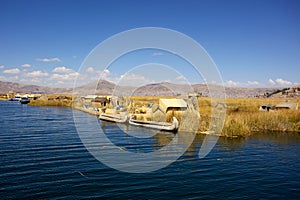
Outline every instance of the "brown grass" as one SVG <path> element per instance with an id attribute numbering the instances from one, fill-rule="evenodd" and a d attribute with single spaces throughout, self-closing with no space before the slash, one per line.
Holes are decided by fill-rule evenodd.
<path id="1" fill-rule="evenodd" d="M 35 100 L 31 100 L 29 104 L 29 105 L 36 106 L 59 106 L 68 107 L 72 107 L 72 95 L 63 95 L 53 94 L 49 94 L 49 95 L 41 97 L 41 98 Z M 70 99 L 55 99 L 60 96 L 65 96 Z"/>
<path id="2" fill-rule="evenodd" d="M 267 112 L 259 111 L 260 105 L 265 104 L 270 104 L 275 105 L 285 100 L 281 99 L 269 99 L 247 98 L 232 98 L 226 100 L 227 108 L 226 114 L 226 118 L 223 129 L 221 135 L 224 136 L 231 137 L 246 136 L 252 134 L 256 132 L 268 131 L 291 132 L 300 132 L 300 110 L 280 110 Z M 199 98 L 199 108 L 201 115 L 201 119 L 199 130 L 203 130 L 208 129 L 210 120 L 210 108 L 209 99 L 205 99 Z M 292 102 L 299 103 L 300 100 L 290 99 L 288 100 Z"/>
<path id="3" fill-rule="evenodd" d="M 277 99 L 269 98 L 271 99 L 248 98 L 230 98 L 226 100 L 227 109 L 226 112 L 226 117 L 221 135 L 228 137 L 248 136 L 256 132 L 272 131 L 289 132 L 289 131 L 296 132 L 300 132 L 300 110 L 280 110 L 271 112 L 263 112 L 258 110 L 261 104 L 270 104 L 275 105 L 281 102 L 285 101 L 285 99 Z M 157 119 L 165 119 L 165 121 L 172 121 L 172 117 L 174 116 L 179 120 L 180 126 L 184 129 L 191 129 L 195 130 L 195 126 L 198 126 L 197 130 L 200 132 L 208 130 L 211 119 L 211 103 L 210 98 L 198 98 L 198 107 L 200 114 L 200 118 L 190 110 L 186 112 L 170 112 L 163 116 L 149 116 L 149 114 L 138 116 L 139 119 L 152 120 L 151 117 Z M 137 111 L 135 110 L 142 110 L 150 103 L 158 104 L 160 97 L 138 96 L 140 97 L 132 97 L 128 98 L 133 102 L 128 110 L 132 113 Z M 72 107 L 72 100 L 56 100 L 38 99 L 30 103 L 30 105 L 49 106 L 63 106 Z M 294 102 L 300 104 L 299 99 L 288 99 L 288 101 Z"/>

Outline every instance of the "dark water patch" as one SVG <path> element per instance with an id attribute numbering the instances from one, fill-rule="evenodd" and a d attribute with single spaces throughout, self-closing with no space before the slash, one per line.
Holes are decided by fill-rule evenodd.
<path id="1" fill-rule="evenodd" d="M 298 199 L 300 195 L 300 145 L 299 134 L 264 133 L 241 139 L 220 138 L 213 150 L 203 160 L 197 157 L 205 135 L 197 135 L 194 141 L 187 150 L 179 159 L 163 169 L 145 174 L 133 174 L 122 172 L 112 169 L 101 163 L 91 155 L 82 143 L 78 135 L 74 124 L 72 110 L 63 108 L 50 107 L 34 107 L 6 102 L 0 102 L 0 128 L 0 194 L 3 199 L 99 199 L 107 198 L 122 199 Z M 171 141 L 173 136 L 160 133 L 150 138 L 136 140 L 112 124 L 105 124 L 105 130 L 109 138 L 118 145 L 133 152 L 143 151 L 148 152 L 155 151 Z M 82 113 L 84 117 L 95 117 Z M 95 144 L 98 149 L 102 145 Z"/>

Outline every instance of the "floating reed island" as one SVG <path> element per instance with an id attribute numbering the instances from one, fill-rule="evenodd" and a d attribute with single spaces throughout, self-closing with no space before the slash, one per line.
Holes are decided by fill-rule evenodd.
<path id="1" fill-rule="evenodd" d="M 191 100 L 185 99 L 186 106 L 179 100 L 170 100 L 177 97 L 159 97 L 143 96 L 123 97 L 113 100 L 108 96 L 91 96 L 87 98 L 77 97 L 73 97 L 70 95 L 48 95 L 31 101 L 29 105 L 40 106 L 63 106 L 81 110 L 94 115 L 98 115 L 102 113 L 108 114 L 112 114 L 125 111 L 131 114 L 135 114 L 137 120 L 167 122 L 172 122 L 173 117 L 177 118 L 179 122 L 179 131 L 197 130 L 197 133 L 202 133 L 208 131 L 211 120 L 211 99 L 208 97 L 200 97 L 196 98 L 196 103 Z M 295 108 L 273 109 L 266 109 L 266 111 L 261 111 L 260 107 L 263 105 L 274 105 L 273 108 L 283 102 L 292 102 L 298 106 L 300 99 L 264 98 L 228 98 L 226 101 L 226 117 L 221 136 L 230 137 L 245 137 L 258 132 L 300 132 L 300 111 L 297 106 Z M 169 102 L 164 102 L 167 104 L 176 104 L 179 106 L 168 108 L 168 105 L 164 105 L 163 99 L 169 99 Z M 196 104 L 198 108 L 194 108 Z"/>

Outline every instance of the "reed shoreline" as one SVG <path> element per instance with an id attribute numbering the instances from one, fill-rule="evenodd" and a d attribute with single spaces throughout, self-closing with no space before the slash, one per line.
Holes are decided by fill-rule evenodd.
<path id="1" fill-rule="evenodd" d="M 299 99 L 289 99 L 257 98 L 229 98 L 225 100 L 227 106 L 226 113 L 226 117 L 221 135 L 221 136 L 233 138 L 238 137 L 246 137 L 254 134 L 258 132 L 300 132 L 300 110 L 279 110 L 267 112 L 268 111 L 258 111 L 260 105 L 267 104 L 275 105 L 281 102 L 286 101 L 294 102 L 299 104 Z M 75 105 L 71 97 L 68 99 L 57 99 L 51 100 L 39 99 L 31 101 L 29 105 L 34 106 L 60 106 L 73 108 L 93 115 L 99 115 L 99 110 L 95 109 L 91 106 L 89 109 L 83 108 L 80 104 Z M 198 108 L 200 115 L 200 119 L 197 133 L 202 133 L 208 130 L 210 122 L 211 106 L 210 98 L 206 97 L 198 98 Z M 158 102 L 159 97 L 130 97 L 132 101 L 136 102 L 136 105 L 145 105 L 150 102 Z"/>

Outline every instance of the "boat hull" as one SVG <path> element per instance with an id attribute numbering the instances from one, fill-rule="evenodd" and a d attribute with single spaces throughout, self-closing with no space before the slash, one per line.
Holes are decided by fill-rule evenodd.
<path id="1" fill-rule="evenodd" d="M 25 100 L 21 99 L 20 102 L 22 104 L 26 104 L 30 103 L 30 100 Z"/>
<path id="2" fill-rule="evenodd" d="M 177 132 L 178 128 L 178 121 L 174 116 L 173 118 L 173 122 L 171 123 L 164 122 L 148 121 L 136 120 L 131 118 L 128 123 L 134 126 L 137 126 L 142 127 L 154 129 L 165 131 Z"/>
<path id="3" fill-rule="evenodd" d="M 10 101 L 19 102 L 20 100 L 20 98 L 11 98 L 7 100 Z"/>
<path id="4" fill-rule="evenodd" d="M 128 117 L 127 115 L 123 115 L 117 114 L 116 115 L 110 114 L 103 114 L 103 113 L 99 115 L 99 119 L 102 120 L 111 122 L 122 123 L 126 123 L 128 121 Z"/>

